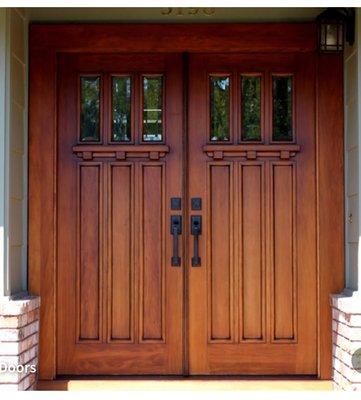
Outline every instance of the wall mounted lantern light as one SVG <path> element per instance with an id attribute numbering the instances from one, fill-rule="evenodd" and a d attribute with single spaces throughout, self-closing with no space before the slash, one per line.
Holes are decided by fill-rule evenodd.
<path id="1" fill-rule="evenodd" d="M 355 30 L 355 8 L 328 8 L 316 18 L 318 34 L 318 47 L 320 52 L 325 53 L 329 53 L 342 52 L 344 48 L 344 38 L 351 46 L 354 42 Z"/>

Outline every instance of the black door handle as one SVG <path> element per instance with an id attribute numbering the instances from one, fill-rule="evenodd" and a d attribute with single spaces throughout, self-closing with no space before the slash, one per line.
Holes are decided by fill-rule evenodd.
<path id="1" fill-rule="evenodd" d="M 180 266 L 181 264 L 181 257 L 179 257 L 178 238 L 179 234 L 180 236 L 182 232 L 182 216 L 180 215 L 172 215 L 171 217 L 170 232 L 173 237 L 173 254 L 171 258 L 171 265 L 174 266 Z"/>
<path id="2" fill-rule="evenodd" d="M 202 232 L 202 217 L 198 215 L 195 215 L 191 216 L 191 233 L 194 237 L 194 254 L 192 258 L 192 265 L 193 267 L 197 266 L 201 266 L 201 259 L 199 255 L 199 236 Z"/>

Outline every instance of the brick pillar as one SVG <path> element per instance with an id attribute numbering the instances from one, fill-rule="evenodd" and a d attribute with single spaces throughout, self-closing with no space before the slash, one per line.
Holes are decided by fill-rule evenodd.
<path id="1" fill-rule="evenodd" d="M 359 357 L 359 361 L 358 365 L 353 362 L 353 354 L 357 351 L 360 356 L 361 349 L 361 295 L 356 292 L 354 294 L 344 293 L 331 296 L 332 313 L 333 319 L 332 323 L 333 337 L 333 375 L 334 389 L 338 390 L 361 391 L 361 357 Z"/>
<path id="2" fill-rule="evenodd" d="M 39 313 L 39 309 L 40 301 L 39 297 L 22 294 L 8 298 L 0 299 L 0 390 L 32 390 L 36 388 L 37 375 L 38 351 Z"/>

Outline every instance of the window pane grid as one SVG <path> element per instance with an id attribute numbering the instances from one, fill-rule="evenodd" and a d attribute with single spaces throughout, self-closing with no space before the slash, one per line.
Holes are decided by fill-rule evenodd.
<path id="1" fill-rule="evenodd" d="M 240 74 L 238 78 L 240 95 L 236 96 L 238 105 L 239 115 L 235 117 L 239 125 L 241 141 L 262 142 L 263 111 L 262 100 L 262 73 L 252 73 Z M 272 111 L 271 115 L 272 127 L 271 141 L 278 142 L 290 142 L 294 140 L 293 123 L 293 116 L 294 78 L 292 74 L 271 74 L 271 99 Z M 213 142 L 221 142 L 230 141 L 231 79 L 231 74 L 217 75 L 209 75 L 209 139 Z M 163 140 L 163 114 L 164 90 L 163 85 L 164 77 L 160 75 L 141 75 L 142 89 L 142 109 L 138 111 L 142 116 L 142 140 L 149 142 L 159 142 Z M 132 77 L 128 75 L 112 75 L 111 80 L 110 91 L 111 101 L 111 119 L 110 123 L 111 129 L 110 142 L 130 142 L 132 138 Z M 101 109 L 100 99 L 101 91 L 101 76 L 80 76 L 80 142 L 100 142 Z M 238 107 L 235 103 L 232 107 Z"/>

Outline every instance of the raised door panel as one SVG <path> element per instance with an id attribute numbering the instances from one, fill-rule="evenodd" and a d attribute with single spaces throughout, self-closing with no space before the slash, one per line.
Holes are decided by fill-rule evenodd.
<path id="1" fill-rule="evenodd" d="M 141 166 L 141 231 L 140 249 L 141 257 L 140 286 L 141 290 L 140 295 L 141 300 L 140 315 L 140 335 L 139 340 L 143 342 L 153 341 L 158 342 L 165 342 L 164 321 L 165 306 L 164 308 L 165 266 L 164 252 L 165 220 L 164 209 L 165 205 L 164 192 L 164 179 L 163 164 L 152 164 Z"/>
<path id="2" fill-rule="evenodd" d="M 272 164 L 272 174 L 271 178 L 272 186 L 272 192 L 271 196 L 273 221 L 272 222 L 273 240 L 272 275 L 273 321 L 272 340 L 292 340 L 296 339 L 296 311 L 295 306 L 296 292 L 296 280 L 297 272 L 295 269 L 295 265 L 297 254 L 295 246 L 295 234 L 296 230 L 294 225 L 295 217 L 295 200 L 294 168 L 293 164 Z"/>
<path id="3" fill-rule="evenodd" d="M 134 318 L 135 304 L 134 299 L 135 293 L 134 270 L 134 189 L 134 164 L 111 163 L 109 173 L 109 216 L 108 220 L 110 225 L 109 230 L 109 280 L 108 284 L 109 292 L 109 312 L 108 317 L 110 322 L 108 326 L 108 340 L 115 341 L 132 341 L 135 339 L 134 326 Z"/>
<path id="4" fill-rule="evenodd" d="M 77 222 L 78 238 L 78 265 L 76 289 L 77 299 L 78 332 L 77 336 L 79 341 L 97 341 L 101 339 L 102 304 L 101 302 L 102 286 L 102 209 L 103 207 L 102 202 L 103 192 L 102 165 L 98 163 L 82 163 L 78 165 L 78 197 L 77 212 L 78 218 Z"/>
<path id="5" fill-rule="evenodd" d="M 233 243 L 232 221 L 231 217 L 233 209 L 232 198 L 231 194 L 232 188 L 232 180 L 231 166 L 228 164 L 222 164 L 218 165 L 212 164 L 209 167 L 209 193 L 208 206 L 210 211 L 209 228 L 209 241 L 207 245 L 209 249 L 209 282 L 208 286 L 209 298 L 209 340 L 212 342 L 221 342 L 228 341 L 233 339 L 234 329 L 232 322 L 233 304 Z"/>
<path id="6" fill-rule="evenodd" d="M 239 164 L 239 225 L 240 233 L 239 237 L 240 249 L 240 262 L 241 264 L 239 282 L 240 320 L 239 329 L 240 340 L 253 340 L 260 341 L 265 340 L 265 256 L 264 252 L 265 246 L 265 213 L 264 206 L 265 202 L 264 177 L 264 165 L 259 163 L 247 164 Z"/>

